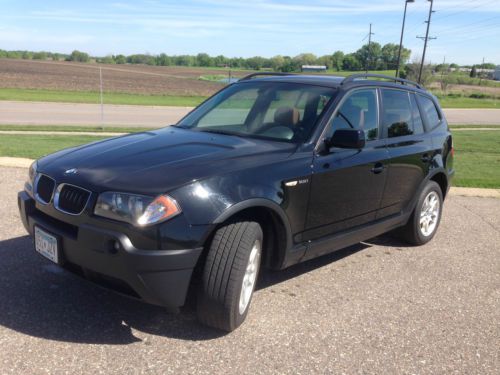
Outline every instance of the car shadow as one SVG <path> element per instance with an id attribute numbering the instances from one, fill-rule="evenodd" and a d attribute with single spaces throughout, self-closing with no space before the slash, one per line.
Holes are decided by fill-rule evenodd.
<path id="1" fill-rule="evenodd" d="M 226 333 L 200 325 L 197 321 L 194 309 L 190 305 L 179 314 L 168 313 L 165 309 L 140 302 L 103 289 L 51 263 L 35 253 L 30 237 L 24 236 L 0 241 L 0 325 L 21 333 L 52 340 L 81 343 L 124 345 L 142 341 L 140 332 L 154 335 L 194 341 L 209 340 L 223 336 Z M 263 271 L 258 288 L 263 289 L 317 269 L 371 246 L 366 244 L 358 244 L 348 248 L 302 263 L 279 272 Z"/>

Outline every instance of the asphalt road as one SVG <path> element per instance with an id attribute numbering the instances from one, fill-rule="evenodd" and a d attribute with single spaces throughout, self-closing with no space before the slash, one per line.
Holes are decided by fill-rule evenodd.
<path id="1" fill-rule="evenodd" d="M 101 115 L 101 106 L 96 104 L 82 104 L 0 101 L 0 124 L 64 125 L 88 125 L 157 127 L 174 124 L 193 108 L 187 107 L 135 106 L 125 105 L 105 105 L 102 119 Z M 500 109 L 446 109 L 445 114 L 450 124 L 495 125 L 500 124 Z"/>
<path id="2" fill-rule="evenodd" d="M 193 312 L 189 310 L 179 315 L 166 314 L 162 309 L 136 302 L 103 290 L 59 269 L 36 254 L 18 219 L 15 194 L 23 183 L 26 169 L 0 168 L 0 325 L 0 374 L 71 374 L 78 373 L 157 374 L 246 374 L 276 373 L 299 374 L 497 374 L 500 365 L 500 199 L 451 197 L 447 202 L 440 231 L 432 242 L 424 247 L 414 248 L 384 236 L 279 273 L 265 273 L 255 296 L 247 322 L 232 334 L 225 335 L 197 324 Z"/>

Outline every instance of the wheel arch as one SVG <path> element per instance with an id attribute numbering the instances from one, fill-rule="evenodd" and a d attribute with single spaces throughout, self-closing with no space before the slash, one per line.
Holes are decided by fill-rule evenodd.
<path id="1" fill-rule="evenodd" d="M 270 200 L 258 198 L 243 201 L 232 206 L 216 218 L 212 232 L 206 241 L 209 243 L 214 233 L 222 226 L 228 223 L 239 221 L 256 221 L 261 225 L 264 235 L 263 259 L 265 265 L 271 268 L 276 269 L 280 268 L 284 261 L 287 250 L 291 248 L 292 242 L 292 234 L 288 218 L 282 208 L 276 203 Z"/>
<path id="2" fill-rule="evenodd" d="M 448 191 L 449 185 L 448 179 L 444 171 L 437 171 L 431 175 L 429 179 L 429 181 L 433 181 L 437 183 L 440 187 L 441 189 L 443 200 L 444 200 L 446 196 Z"/>

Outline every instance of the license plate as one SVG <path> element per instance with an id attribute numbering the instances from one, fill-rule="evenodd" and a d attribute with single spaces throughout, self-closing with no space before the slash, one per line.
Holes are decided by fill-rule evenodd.
<path id="1" fill-rule="evenodd" d="M 55 263 L 59 263 L 59 255 L 58 242 L 56 237 L 52 235 L 37 227 L 35 227 L 34 235 L 35 243 L 35 250 L 42 255 L 50 260 Z"/>

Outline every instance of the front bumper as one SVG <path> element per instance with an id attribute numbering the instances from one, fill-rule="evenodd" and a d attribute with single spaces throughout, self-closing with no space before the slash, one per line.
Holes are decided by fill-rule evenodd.
<path id="1" fill-rule="evenodd" d="M 84 224 L 76 226 L 68 225 L 52 218 L 37 209 L 35 202 L 25 191 L 18 192 L 18 204 L 23 225 L 32 236 L 36 225 L 55 235 L 59 238 L 61 265 L 71 270 L 75 270 L 90 279 L 117 290 L 141 299 L 146 302 L 167 307 L 172 309 L 182 306 L 185 301 L 193 270 L 202 252 L 202 248 L 197 248 L 181 250 L 142 250 L 135 247 L 128 236 L 120 232 L 100 228 L 94 225 Z"/>

